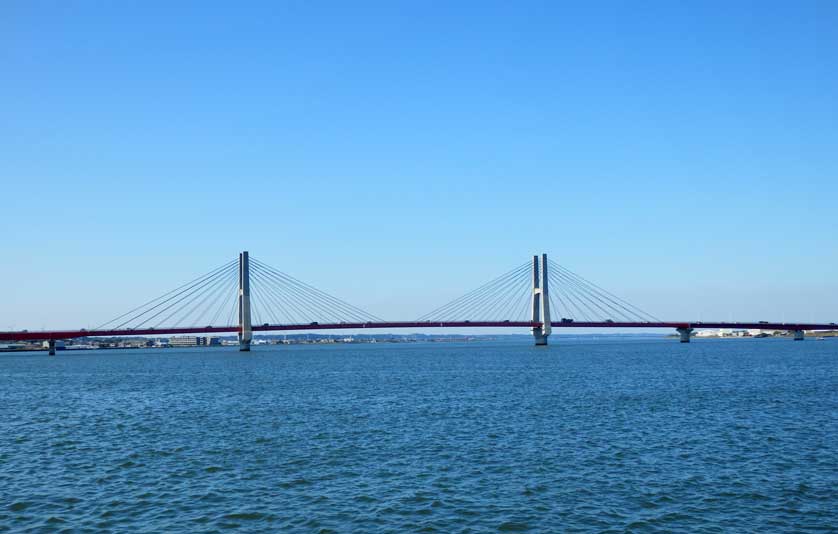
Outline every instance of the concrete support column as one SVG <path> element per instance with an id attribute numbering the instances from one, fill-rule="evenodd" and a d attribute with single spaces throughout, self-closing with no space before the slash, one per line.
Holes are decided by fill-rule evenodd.
<path id="1" fill-rule="evenodd" d="M 805 334 L 803 330 L 796 330 L 792 331 L 794 338 L 795 341 L 803 341 L 805 338 Z"/>
<path id="2" fill-rule="evenodd" d="M 51 356 L 55 356 L 56 354 L 56 344 L 55 340 L 50 339 L 49 341 L 48 339 L 48 355 Z"/>
<path id="3" fill-rule="evenodd" d="M 694 329 L 687 327 L 682 327 L 676 329 L 680 336 L 680 343 L 689 343 L 690 341 L 691 335 Z"/>
<path id="4" fill-rule="evenodd" d="M 240 253 L 239 270 L 239 323 L 240 328 L 239 333 L 239 343 L 240 351 L 250 351 L 252 336 L 250 297 L 249 268 L 249 256 L 247 251 Z"/>
<path id="5" fill-rule="evenodd" d="M 549 303 L 549 289 L 547 265 L 547 255 L 542 253 L 540 268 L 538 255 L 533 256 L 532 287 L 532 322 L 537 322 L 542 323 L 542 326 L 533 328 L 532 331 L 536 346 L 544 346 L 548 345 L 548 337 L 551 333 L 551 321 Z"/>

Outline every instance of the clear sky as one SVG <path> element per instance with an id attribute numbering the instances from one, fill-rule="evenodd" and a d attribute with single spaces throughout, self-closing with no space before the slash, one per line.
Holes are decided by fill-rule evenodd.
<path id="1" fill-rule="evenodd" d="M 6 0 L 0 3 L 0 236 L 0 328 L 90 327 L 235 257 L 241 250 L 387 319 L 412 319 L 541 252 L 661 318 L 677 320 L 838 320 L 838 1 L 559 2 L 423 1 L 122 2 Z"/>

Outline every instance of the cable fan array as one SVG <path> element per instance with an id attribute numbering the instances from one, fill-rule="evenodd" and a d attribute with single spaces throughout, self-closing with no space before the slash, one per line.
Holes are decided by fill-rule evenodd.
<path id="1" fill-rule="evenodd" d="M 233 260 L 169 292 L 139 306 L 99 326 L 94 330 L 119 330 L 154 329 L 162 326 L 171 328 L 201 326 L 232 326 L 238 324 L 238 260 Z"/>
<path id="2" fill-rule="evenodd" d="M 560 317 L 591 322 L 661 322 L 658 318 L 605 290 L 557 263 L 548 259 L 548 293 L 550 297 L 551 316 L 555 321 Z"/>
<path id="3" fill-rule="evenodd" d="M 239 260 L 233 260 L 157 298 L 147 302 L 99 326 L 96 330 L 127 330 L 238 325 Z M 251 257 L 250 262 L 250 297 L 252 324 L 257 325 L 287 325 L 385 322 L 384 320 Z M 526 262 L 453 301 L 418 318 L 418 322 L 493 321 L 531 321 L 532 263 Z M 660 322 L 657 318 L 576 274 L 552 260 L 548 260 L 548 279 L 551 313 L 553 321 L 568 320 L 591 322 Z"/>
<path id="4" fill-rule="evenodd" d="M 235 259 L 157 298 L 147 302 L 99 326 L 94 330 L 129 330 L 171 328 L 235 326 L 239 324 L 238 308 L 239 262 Z M 269 324 L 352 323 L 381 322 L 381 319 L 251 257 L 250 262 L 250 292 L 251 318 L 254 325 Z"/>
<path id="5" fill-rule="evenodd" d="M 351 323 L 384 322 L 380 318 L 314 287 L 251 257 L 250 262 L 251 294 L 251 311 L 254 325 L 266 323 L 277 325 L 284 324 L 337 323 Z"/>
<path id="6" fill-rule="evenodd" d="M 420 317 L 417 321 L 447 322 L 462 321 L 530 321 L 532 317 L 532 262 L 527 262 L 447 304 Z M 564 319 L 589 322 L 659 322 L 657 318 L 554 262 L 548 259 L 548 287 L 552 320 L 557 321 Z"/>
<path id="7" fill-rule="evenodd" d="M 464 321 L 487 321 L 500 320 L 529 321 L 531 305 L 531 263 L 527 262 L 511 270 L 470 292 L 418 318 L 417 321 L 447 322 Z"/>

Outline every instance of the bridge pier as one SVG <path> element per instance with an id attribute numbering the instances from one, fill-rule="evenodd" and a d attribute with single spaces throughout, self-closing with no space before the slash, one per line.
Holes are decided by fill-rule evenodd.
<path id="1" fill-rule="evenodd" d="M 48 340 L 48 355 L 51 356 L 55 356 L 56 354 L 56 341 L 52 339 Z"/>
<path id="2" fill-rule="evenodd" d="M 792 332 L 795 341 L 803 341 L 805 338 L 805 334 L 803 330 L 793 330 Z"/>
<path id="3" fill-rule="evenodd" d="M 547 254 L 542 254 L 540 270 L 539 267 L 539 259 L 537 255 L 533 256 L 532 295 L 532 322 L 537 323 L 541 323 L 541 326 L 532 328 L 532 332 L 536 346 L 544 346 L 548 345 L 548 337 L 551 333 L 551 322 L 549 304 L 548 277 L 547 266 Z"/>
<path id="4" fill-rule="evenodd" d="M 694 329 L 687 327 L 681 327 L 676 329 L 680 336 L 680 343 L 689 343 L 690 341 L 691 335 Z"/>
<path id="5" fill-rule="evenodd" d="M 238 334 L 240 351 L 250 351 L 252 336 L 250 297 L 249 266 L 249 256 L 247 251 L 240 253 L 239 270 L 239 323 L 240 329 Z"/>

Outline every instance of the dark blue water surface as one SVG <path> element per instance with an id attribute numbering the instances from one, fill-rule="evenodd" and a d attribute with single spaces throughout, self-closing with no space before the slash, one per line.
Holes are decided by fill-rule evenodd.
<path id="1" fill-rule="evenodd" d="M 672 340 L 569 340 L 558 337 L 546 350 L 521 343 L 401 344 L 257 347 L 250 355 L 230 349 L 65 352 L 51 358 L 43 354 L 0 354 L 0 531 L 13 532 L 394 532 L 835 532 L 838 528 L 838 340 L 700 340 L 684 346 Z"/>

